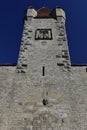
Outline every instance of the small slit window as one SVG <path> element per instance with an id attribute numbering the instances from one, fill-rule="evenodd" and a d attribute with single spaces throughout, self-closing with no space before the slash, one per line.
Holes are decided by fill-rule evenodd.
<path id="1" fill-rule="evenodd" d="M 42 70 L 42 76 L 45 76 L 45 67 L 43 65 Z"/>
<path id="2" fill-rule="evenodd" d="M 87 73 L 87 69 L 86 67 L 86 71 Z"/>

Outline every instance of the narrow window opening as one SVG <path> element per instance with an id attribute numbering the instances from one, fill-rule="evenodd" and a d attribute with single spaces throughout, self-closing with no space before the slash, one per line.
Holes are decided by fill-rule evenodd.
<path id="1" fill-rule="evenodd" d="M 43 65 L 42 70 L 42 76 L 45 76 L 45 67 Z"/>
<path id="2" fill-rule="evenodd" d="M 86 67 L 86 71 L 87 73 L 87 69 Z"/>
<path id="3" fill-rule="evenodd" d="M 46 106 L 48 104 L 48 100 L 47 99 L 43 99 L 43 101 L 42 101 L 44 106 Z"/>

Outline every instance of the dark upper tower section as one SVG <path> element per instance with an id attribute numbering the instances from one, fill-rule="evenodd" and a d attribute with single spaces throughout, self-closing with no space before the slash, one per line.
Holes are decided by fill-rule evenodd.
<path id="1" fill-rule="evenodd" d="M 38 18 L 42 17 L 43 18 L 47 18 L 52 17 L 51 12 L 52 11 L 45 7 L 40 8 L 37 12 L 37 16 Z"/>

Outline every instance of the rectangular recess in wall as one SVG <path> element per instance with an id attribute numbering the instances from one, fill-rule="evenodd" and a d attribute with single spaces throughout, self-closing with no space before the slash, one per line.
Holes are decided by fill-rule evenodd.
<path id="1" fill-rule="evenodd" d="M 42 76 L 45 76 L 45 67 L 43 65 L 42 70 Z"/>
<path id="2" fill-rule="evenodd" d="M 87 69 L 86 67 L 86 71 L 87 73 Z"/>
<path id="3" fill-rule="evenodd" d="M 35 40 L 52 40 L 52 30 L 50 29 L 36 29 L 35 34 Z"/>
<path id="4" fill-rule="evenodd" d="M 57 66 L 64 66 L 64 63 L 57 63 Z"/>

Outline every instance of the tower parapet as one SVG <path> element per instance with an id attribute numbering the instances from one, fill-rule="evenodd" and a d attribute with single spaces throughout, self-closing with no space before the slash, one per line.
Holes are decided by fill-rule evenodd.
<path id="1" fill-rule="evenodd" d="M 65 12 L 62 8 L 57 6 L 55 9 L 56 11 L 56 17 L 64 17 L 62 18 L 66 19 Z"/>
<path id="2" fill-rule="evenodd" d="M 37 16 L 37 12 L 31 5 L 27 10 L 26 16 L 29 17 L 36 17 Z"/>
<path id="3" fill-rule="evenodd" d="M 39 17 L 38 18 L 42 17 L 43 18 L 48 18 L 46 17 L 50 18 L 63 17 L 65 20 L 66 18 L 65 13 L 63 9 L 61 7 L 55 6 L 57 7 L 52 10 L 47 9 L 49 8 L 43 7 L 38 10 L 35 10 L 31 5 L 27 10 L 26 16 L 29 17 L 33 17 L 33 18 L 37 17 L 35 18 Z"/>

